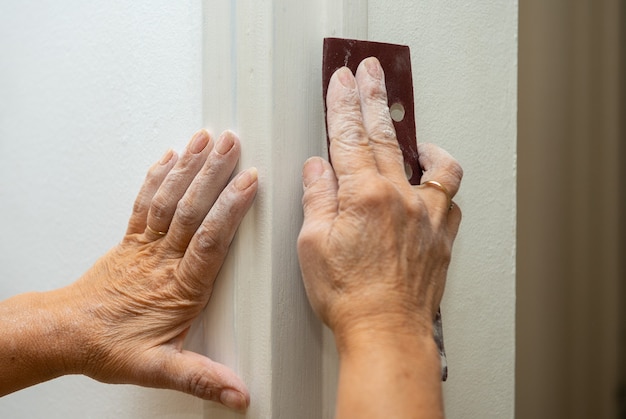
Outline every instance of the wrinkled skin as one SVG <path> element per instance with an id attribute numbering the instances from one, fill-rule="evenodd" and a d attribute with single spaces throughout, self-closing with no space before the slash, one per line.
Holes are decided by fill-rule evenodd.
<path id="1" fill-rule="evenodd" d="M 253 201 L 257 188 L 256 169 L 245 170 L 228 183 L 240 153 L 240 142 L 232 132 L 225 132 L 216 143 L 206 131 L 199 131 L 179 159 L 175 153 L 168 152 L 161 161 L 151 167 L 135 203 L 126 234 L 121 243 L 106 254 L 77 282 L 58 292 L 67 294 L 68 308 L 63 315 L 71 315 L 79 325 L 86 325 L 80 335 L 80 354 L 71 353 L 67 362 L 73 372 L 82 373 L 107 383 L 127 383 L 180 390 L 205 399 L 221 402 L 236 410 L 245 410 L 249 402 L 249 393 L 242 381 L 233 371 L 203 356 L 182 349 L 183 340 L 192 322 L 201 312 L 209 300 L 214 283 L 237 227 Z"/>
<path id="2" fill-rule="evenodd" d="M 460 208 L 449 205 L 460 185 L 463 169 L 448 153 L 433 145 L 421 144 L 418 148 L 420 163 L 424 170 L 421 186 L 413 186 L 407 180 L 402 156 L 388 109 L 383 70 L 375 58 L 368 58 L 360 64 L 355 76 L 345 67 L 336 71 L 330 80 L 327 95 L 327 123 L 333 167 L 326 160 L 316 157 L 309 159 L 303 169 L 303 198 L 304 220 L 298 240 L 298 251 L 305 288 L 313 309 L 333 331 L 340 359 L 340 369 L 335 418 L 378 417 L 419 418 L 440 418 L 444 417 L 439 353 L 434 341 L 432 325 L 443 293 L 452 247 L 461 219 Z M 428 180 L 440 182 L 445 190 L 425 184 Z"/>
<path id="3" fill-rule="evenodd" d="M 347 69 L 339 70 L 331 79 L 327 96 L 330 151 L 334 167 L 321 158 L 311 158 L 304 166 L 304 189 L 303 203 L 305 219 L 299 238 L 298 249 L 306 289 L 314 310 L 336 332 L 342 333 L 344 329 L 368 324 L 370 319 L 382 316 L 414 319 L 417 326 L 430 329 L 442 296 L 453 242 L 461 220 L 461 212 L 457 205 L 448 211 L 448 198 L 441 190 L 428 186 L 413 186 L 407 181 L 402 157 L 388 109 L 384 81 L 379 77 L 371 77 L 367 63 L 375 67 L 376 63 L 367 59 L 359 68 L 355 79 Z M 435 180 L 443 184 L 453 198 L 458 190 L 463 172 L 458 162 L 443 150 L 431 144 L 418 144 L 420 164 L 425 170 L 421 181 Z"/>
<path id="4" fill-rule="evenodd" d="M 308 159 L 303 170 L 305 220 L 298 240 L 298 252 L 306 290 L 313 309 L 334 332 L 342 362 L 338 399 L 338 417 L 413 417 L 406 412 L 435 412 L 425 418 L 442 416 L 438 356 L 432 340 L 432 322 L 442 295 L 452 246 L 462 216 L 457 205 L 448 211 L 448 196 L 434 187 L 409 185 L 388 110 L 381 68 L 370 58 L 360 65 L 355 79 L 347 69 L 340 69 L 331 80 L 328 92 L 328 123 L 334 167 L 319 157 Z M 200 314 L 210 298 L 213 286 L 236 230 L 253 201 L 258 185 L 256 168 L 249 169 L 230 179 L 240 154 L 240 142 L 232 132 L 224 132 L 216 142 L 204 130 L 197 133 L 180 157 L 170 151 L 151 168 L 136 200 L 125 237 L 76 282 L 59 290 L 18 295 L 0 303 L 0 358 L 9 361 L 0 363 L 0 396 L 65 374 L 80 373 L 108 383 L 127 383 L 178 390 L 243 411 L 251 398 L 242 380 L 228 368 L 201 355 L 183 350 L 183 341 L 193 320 Z M 451 156 L 434 145 L 420 144 L 420 163 L 425 170 L 422 181 L 439 180 L 453 197 L 458 190 L 463 171 Z M 357 409 L 380 409 L 379 415 Z"/>

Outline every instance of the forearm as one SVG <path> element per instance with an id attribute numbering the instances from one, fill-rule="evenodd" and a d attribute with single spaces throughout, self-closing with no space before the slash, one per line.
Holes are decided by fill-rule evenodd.
<path id="1" fill-rule="evenodd" d="M 337 419 L 346 418 L 443 418 L 443 411 L 440 363 L 438 352 L 431 336 L 409 333 L 395 333 L 391 331 L 366 330 L 351 335 L 338 343 L 340 354 L 340 373 L 336 415 Z"/>
<path id="2" fill-rule="evenodd" d="M 72 321 L 63 321 L 58 309 L 70 310 L 71 305 L 65 301 L 62 293 L 58 291 L 43 293 L 32 293 L 22 294 L 0 302 L 0 396 L 73 372 L 76 366 L 66 362 L 69 353 L 82 349 L 71 342 L 74 336 Z"/>

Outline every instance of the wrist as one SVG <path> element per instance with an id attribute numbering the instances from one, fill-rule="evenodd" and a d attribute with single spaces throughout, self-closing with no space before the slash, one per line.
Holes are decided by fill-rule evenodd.
<path id="1" fill-rule="evenodd" d="M 385 313 L 377 315 L 359 318 L 349 322 L 344 322 L 334 329 L 336 344 L 340 356 L 363 350 L 368 351 L 378 347 L 385 348 L 395 348 L 409 352 L 416 352 L 437 353 L 436 345 L 434 341 L 432 322 L 414 313 L 403 314 L 399 313 Z"/>
<path id="2" fill-rule="evenodd" d="M 388 338 L 398 339 L 403 338 L 426 338 L 433 339 L 433 322 L 430 314 L 419 312 L 413 308 L 398 308 L 394 310 L 358 310 L 354 308 L 335 317 L 339 320 L 332 325 L 337 345 L 340 350 L 344 347 L 365 339 Z"/>
<path id="3" fill-rule="evenodd" d="M 370 327 L 372 328 L 354 328 L 342 336 L 336 336 L 340 359 L 340 376 L 337 406 L 337 417 L 415 417 L 417 411 L 429 417 L 443 417 L 440 357 L 433 336 L 421 328 L 400 327 L 386 328 Z M 374 404 L 363 403 L 363 400 L 377 400 Z"/>
<path id="4" fill-rule="evenodd" d="M 47 292 L 38 294 L 40 310 L 42 321 L 39 332 L 42 344 L 49 350 L 44 352 L 46 357 L 46 363 L 57 376 L 82 373 L 86 357 L 86 347 L 81 334 L 87 329 L 82 326 L 84 314 L 78 308 L 76 299 L 73 295 L 71 286 Z"/>
<path id="5" fill-rule="evenodd" d="M 66 300 L 56 291 L 20 294 L 0 303 L 0 357 L 3 361 L 0 365 L 0 396 L 42 382 L 67 374 L 77 372 L 75 355 L 82 346 L 75 340 L 78 335 L 71 316 L 64 316 L 59 312 L 65 309 Z"/>

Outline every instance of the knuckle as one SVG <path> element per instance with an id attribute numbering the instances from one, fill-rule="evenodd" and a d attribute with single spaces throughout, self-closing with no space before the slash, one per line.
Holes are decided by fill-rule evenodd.
<path id="1" fill-rule="evenodd" d="M 364 188 L 360 191 L 358 198 L 359 203 L 366 208 L 385 206 L 395 201 L 400 197 L 395 187 L 388 182 L 380 181 L 375 181 L 370 184 L 370 187 Z"/>
<path id="2" fill-rule="evenodd" d="M 388 143 L 393 143 L 394 146 L 399 149 L 396 138 L 396 132 L 387 110 L 387 113 L 383 112 L 372 114 L 369 133 L 372 140 Z"/>
<path id="3" fill-rule="evenodd" d="M 406 206 L 407 214 L 410 219 L 418 219 L 422 217 L 426 212 L 425 207 L 423 201 L 416 199 L 406 200 Z"/>
<path id="4" fill-rule="evenodd" d="M 461 181 L 463 177 L 463 170 L 460 164 L 455 160 L 451 160 L 445 167 L 443 171 L 442 181 L 444 182 L 452 187 L 452 194 L 454 195 L 458 189 L 460 185 Z"/>
<path id="5" fill-rule="evenodd" d="M 188 199 L 183 199 L 177 204 L 176 213 L 179 222 L 184 226 L 188 226 L 196 224 L 201 217 L 197 207 L 195 207 L 192 201 Z"/>
<path id="6" fill-rule="evenodd" d="M 215 394 L 215 390 L 212 382 L 206 374 L 202 371 L 198 371 L 193 374 L 190 379 L 188 384 L 189 386 L 187 390 L 188 393 L 200 398 L 207 400 L 212 400 Z"/>
<path id="7" fill-rule="evenodd" d="M 355 199 L 354 207 L 358 210 L 371 215 L 378 214 L 394 214 L 394 217 L 406 217 L 409 219 L 418 219 L 424 216 L 427 212 L 423 202 L 415 197 L 414 193 L 405 193 L 390 182 L 382 180 L 371 183 L 367 188 L 363 188 Z"/>
<path id="8" fill-rule="evenodd" d="M 342 90 L 341 93 L 331 92 L 328 93 L 327 102 L 327 109 L 332 111 L 336 113 L 342 114 L 346 112 L 346 110 L 359 109 L 360 105 L 359 104 L 360 99 L 357 89 L 349 91 Z"/>
<path id="9" fill-rule="evenodd" d="M 309 250 L 317 248 L 320 242 L 320 233 L 318 229 L 312 228 L 303 228 L 300 232 L 298 236 L 297 243 L 297 247 L 300 251 Z"/>
<path id="10" fill-rule="evenodd" d="M 197 233 L 197 247 L 198 251 L 202 254 L 225 254 L 228 248 L 228 245 L 211 231 L 206 228 L 200 228 Z"/>
<path id="11" fill-rule="evenodd" d="M 449 166 L 448 171 L 454 179 L 455 180 L 460 183 L 463 177 L 464 172 L 462 167 L 459 162 L 455 159 L 452 159 Z"/>
<path id="12" fill-rule="evenodd" d="M 362 138 L 362 141 L 367 142 L 364 133 L 365 133 L 360 115 L 355 113 L 343 113 L 339 115 L 336 115 L 336 119 L 331 123 L 329 123 L 329 128 L 332 132 L 331 139 L 331 143 L 336 142 L 332 140 L 348 138 Z"/>
<path id="13" fill-rule="evenodd" d="M 157 187 L 160 183 L 159 174 L 159 167 L 156 165 L 152 165 L 154 166 L 150 167 L 145 177 L 144 181 L 144 185 L 151 188 Z"/>
<path id="14" fill-rule="evenodd" d="M 370 139 L 379 146 L 386 153 L 391 153 L 397 156 L 401 156 L 402 153 L 397 141 L 395 129 L 394 129 L 392 124 L 386 121 L 378 120 L 373 126 L 370 135 Z"/>
<path id="15" fill-rule="evenodd" d="M 150 209 L 151 215 L 158 219 L 165 218 L 170 215 L 171 209 L 169 200 L 161 193 L 157 193 L 152 200 Z"/>
<path id="16" fill-rule="evenodd" d="M 327 191 L 322 188 L 315 188 L 315 182 L 320 182 L 320 179 L 317 179 L 314 183 L 310 184 L 304 192 L 302 198 L 301 203 L 305 214 L 312 213 L 314 212 L 327 196 Z"/>
<path id="17" fill-rule="evenodd" d="M 133 204 L 132 212 L 135 214 L 139 214 L 139 215 L 143 214 L 147 211 L 148 207 L 147 206 L 147 202 L 145 201 L 145 197 L 142 193 L 141 195 L 137 197 Z"/>

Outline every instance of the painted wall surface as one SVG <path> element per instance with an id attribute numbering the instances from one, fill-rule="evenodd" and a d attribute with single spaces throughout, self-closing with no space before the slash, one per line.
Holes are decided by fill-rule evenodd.
<path id="1" fill-rule="evenodd" d="M 411 45 L 418 141 L 436 143 L 448 150 L 460 161 L 465 173 L 460 192 L 456 199 L 463 212 L 463 222 L 456 242 L 442 310 L 450 376 L 444 386 L 446 411 L 449 418 L 510 418 L 514 417 L 515 283 L 517 57 L 517 1 L 454 1 L 450 2 L 398 0 L 391 3 L 381 0 L 369 0 L 369 38 Z"/>
<path id="2" fill-rule="evenodd" d="M 172 145 L 182 150 L 192 132 L 202 125 L 201 89 L 202 53 L 202 10 L 200 1 L 136 1 L 98 0 L 30 1 L 0 1 L 0 213 L 5 227 L 0 239 L 0 299 L 22 291 L 53 289 L 75 280 L 102 254 L 121 239 L 136 194 L 148 167 Z M 183 394 L 125 386 L 106 386 L 81 377 L 65 377 L 0 399 L 0 418 L 196 418 L 202 410 L 202 402 Z"/>
<path id="3" fill-rule="evenodd" d="M 191 345 L 238 370 L 250 387 L 253 402 L 248 417 L 331 417 L 336 361 L 331 339 L 307 307 L 295 259 L 295 240 L 300 221 L 301 164 L 308 155 L 324 153 L 321 95 L 321 39 L 326 35 L 359 37 L 411 45 L 414 71 L 418 140 L 439 143 L 462 162 L 466 175 L 457 201 L 464 215 L 442 309 L 451 377 L 444 387 L 448 417 L 504 418 L 513 416 L 514 362 L 515 188 L 517 1 L 425 2 L 370 0 L 330 0 L 299 4 L 290 0 L 89 2 L 70 1 L 41 4 L 16 0 L 0 2 L 0 213 L 5 223 L 0 240 L 0 299 L 30 289 L 52 289 L 75 279 L 101 254 L 120 239 L 136 192 L 148 166 L 173 144 L 183 147 L 189 135 L 202 124 L 216 131 L 230 126 L 239 132 L 243 143 L 242 166 L 258 166 L 261 184 L 257 201 L 245 221 L 223 270 L 205 318 L 196 327 Z M 0 399 L 0 417 L 105 417 L 128 418 L 179 417 L 235 417 L 222 409 L 177 393 L 124 386 L 105 386 L 80 377 L 66 377 Z"/>

